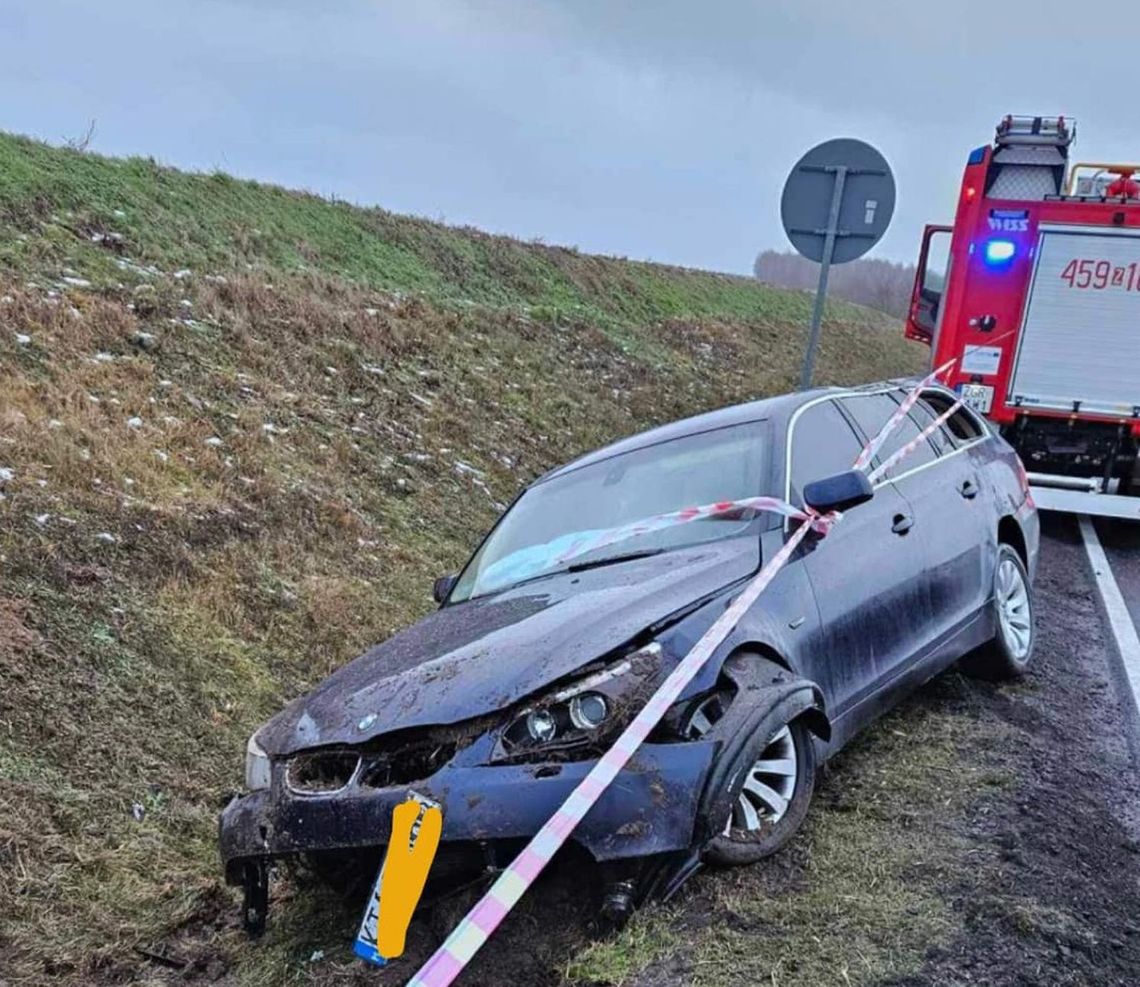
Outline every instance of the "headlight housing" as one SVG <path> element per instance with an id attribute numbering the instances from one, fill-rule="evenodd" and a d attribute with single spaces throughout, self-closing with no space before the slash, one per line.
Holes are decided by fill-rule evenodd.
<path id="1" fill-rule="evenodd" d="M 608 736 L 627 719 L 626 712 L 635 712 L 638 699 L 659 668 L 660 645 L 654 643 L 633 653 L 589 676 L 517 711 L 501 734 L 494 759 L 513 759 L 589 746 Z"/>
<path id="2" fill-rule="evenodd" d="M 602 692 L 586 691 L 562 702 L 552 701 L 540 708 L 530 710 L 515 718 L 503 733 L 504 746 L 512 751 L 545 746 L 564 746 L 586 742 L 607 724 L 611 711 L 611 704 Z"/>
<path id="3" fill-rule="evenodd" d="M 245 785 L 248 790 L 253 791 L 266 789 L 270 787 L 271 774 L 269 757 L 257 742 L 257 734 L 253 733 L 247 743 L 245 759 Z"/>

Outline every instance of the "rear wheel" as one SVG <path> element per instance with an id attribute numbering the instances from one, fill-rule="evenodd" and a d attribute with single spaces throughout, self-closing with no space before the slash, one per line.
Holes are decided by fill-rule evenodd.
<path id="1" fill-rule="evenodd" d="M 1017 678 L 1024 674 L 1032 658 L 1035 639 L 1033 592 L 1025 567 L 1018 553 L 1009 545 L 1000 543 L 995 567 L 992 602 L 997 630 L 995 637 L 976 651 L 962 659 L 961 666 L 970 675 L 991 680 Z"/>
<path id="2" fill-rule="evenodd" d="M 778 851 L 791 839 L 807 813 L 814 785 L 816 763 L 812 736 L 801 720 L 788 723 L 766 724 L 741 742 L 727 741 L 714 770 L 709 811 L 720 815 L 707 821 L 716 830 L 706 843 L 703 855 L 708 862 L 731 866 L 754 863 Z M 715 735 L 726 703 L 724 697 L 714 695 L 698 706 L 690 718 L 687 732 L 694 738 Z"/>

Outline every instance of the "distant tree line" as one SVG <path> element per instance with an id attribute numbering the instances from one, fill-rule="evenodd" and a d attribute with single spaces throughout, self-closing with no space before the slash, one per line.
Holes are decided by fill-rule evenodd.
<path id="1" fill-rule="evenodd" d="M 828 295 L 876 309 L 894 316 L 905 317 L 908 309 L 916 270 L 915 266 L 878 259 L 861 259 L 830 268 Z M 762 282 L 784 287 L 815 291 L 819 274 L 819 265 L 792 251 L 782 252 L 767 250 L 758 254 L 754 264 L 754 276 Z"/>

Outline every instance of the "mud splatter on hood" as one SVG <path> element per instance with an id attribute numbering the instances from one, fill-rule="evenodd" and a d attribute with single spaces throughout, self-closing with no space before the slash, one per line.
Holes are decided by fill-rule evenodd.
<path id="1" fill-rule="evenodd" d="M 753 535 L 588 571 L 551 577 L 492 596 L 440 609 L 339 669 L 311 692 L 292 703 L 259 731 L 258 741 L 271 756 L 319 745 L 357 743 L 388 732 L 418 726 L 452 724 L 506 707 L 625 644 L 657 621 L 753 572 L 759 562 L 758 541 Z"/>

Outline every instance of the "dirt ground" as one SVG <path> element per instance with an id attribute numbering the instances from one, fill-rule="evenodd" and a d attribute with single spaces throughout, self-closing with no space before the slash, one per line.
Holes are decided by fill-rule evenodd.
<path id="1" fill-rule="evenodd" d="M 702 872 L 669 905 L 647 908 L 615 939 L 591 940 L 588 869 L 569 859 L 540 880 L 459 981 L 466 985 L 560 984 L 659 987 L 674 984 L 874 984 L 883 987 L 957 987 L 961 985 L 1095 985 L 1132 987 L 1140 982 L 1140 843 L 1137 839 L 1138 782 L 1120 726 L 1118 700 L 1105 657 L 1106 638 L 1074 524 L 1049 523 L 1038 580 L 1039 635 L 1036 665 L 1025 683 L 996 687 L 949 672 L 931 683 L 840 755 L 824 772 L 805 830 L 786 851 L 764 865 L 732 872 Z M 152 963 L 149 982 L 403 984 L 476 897 L 475 890 L 416 918 L 404 957 L 384 970 L 367 969 L 348 953 L 358 906 L 317 890 L 282 884 L 266 941 L 239 946 L 224 894 L 215 915 L 160 946 L 190 961 L 176 971 Z M 144 973 L 138 965 L 107 974 L 109 982 Z"/>
<path id="2" fill-rule="evenodd" d="M 1007 795 L 980 803 L 964 822 L 964 834 L 982 856 L 999 855 L 980 896 L 966 884 L 950 881 L 945 892 L 965 919 L 965 932 L 946 947 L 931 950 L 921 971 L 890 982 L 897 987 L 970 984 L 1129 985 L 1140 983 L 1140 845 L 1137 826 L 1140 804 L 1136 771 L 1120 728 L 1124 716 L 1103 656 L 1109 642 L 1085 576 L 1086 561 L 1074 523 L 1050 523 L 1038 588 L 1040 638 L 1032 691 L 1013 699 L 978 687 L 971 690 L 982 715 L 999 717 L 1012 726 L 1022 741 L 1005 752 L 1019 782 Z M 1036 914 L 1006 909 L 1001 903 L 1013 894 L 1036 903 Z"/>

